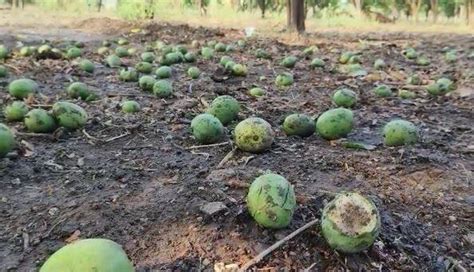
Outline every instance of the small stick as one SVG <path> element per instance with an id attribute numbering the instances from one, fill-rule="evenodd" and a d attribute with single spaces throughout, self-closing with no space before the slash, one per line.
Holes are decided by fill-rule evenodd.
<path id="1" fill-rule="evenodd" d="M 49 237 L 49 236 L 52 232 L 58 225 L 62 223 L 68 219 L 66 216 L 65 218 L 64 218 L 60 220 L 52 226 L 46 234 L 42 237 L 43 239 Z"/>
<path id="2" fill-rule="evenodd" d="M 235 146 L 222 160 L 218 165 L 217 168 L 219 168 L 223 167 L 223 165 L 227 163 L 234 155 L 236 150 Z"/>
<path id="3" fill-rule="evenodd" d="M 101 140 L 97 138 L 93 136 L 92 136 L 84 129 L 83 128 L 82 133 L 89 139 L 95 141 L 99 141 Z"/>
<path id="4" fill-rule="evenodd" d="M 32 104 L 31 106 L 35 108 L 52 108 L 53 106 L 54 105 L 44 104 Z"/>
<path id="5" fill-rule="evenodd" d="M 26 251 L 29 247 L 30 240 L 29 235 L 27 232 L 23 232 L 22 234 L 23 240 L 23 249 Z"/>
<path id="6" fill-rule="evenodd" d="M 204 148 L 210 147 L 221 146 L 229 144 L 229 142 L 221 142 L 223 143 L 219 143 L 204 145 L 198 145 L 187 147 L 184 149 L 188 150 Z"/>
<path id="7" fill-rule="evenodd" d="M 304 231 L 319 222 L 319 219 L 314 219 L 308 223 L 293 232 L 284 238 L 275 243 L 271 246 L 265 250 L 263 251 L 251 260 L 243 265 L 240 269 L 239 271 L 244 272 L 248 270 L 251 267 L 255 265 L 260 261 L 266 256 L 272 252 L 286 242 L 290 240 L 300 233 Z"/>
<path id="8" fill-rule="evenodd" d="M 3 66 L 10 68 L 14 70 L 18 73 L 21 73 L 21 71 L 16 67 L 12 65 L 8 64 L 5 64 L 4 62 Z"/>
<path id="9" fill-rule="evenodd" d="M 111 93 L 107 94 L 107 97 L 143 97 L 152 98 L 156 98 L 156 96 L 144 94 L 139 93 L 137 94 L 126 94 L 114 93 Z"/>
<path id="10" fill-rule="evenodd" d="M 107 143 L 121 138 L 122 138 L 131 134 L 128 132 L 125 133 L 111 138 L 110 138 L 104 141 Z"/>
<path id="11" fill-rule="evenodd" d="M 310 272 L 317 264 L 318 263 L 315 263 L 311 264 L 308 268 L 304 269 L 304 272 Z"/>
<path id="12" fill-rule="evenodd" d="M 54 138 L 51 134 L 43 133 L 29 133 L 19 132 L 14 133 L 19 136 L 32 137 L 46 137 L 51 139 L 55 139 Z"/>

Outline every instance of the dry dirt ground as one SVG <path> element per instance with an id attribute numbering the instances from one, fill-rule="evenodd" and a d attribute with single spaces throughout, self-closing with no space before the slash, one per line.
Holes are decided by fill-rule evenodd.
<path id="1" fill-rule="evenodd" d="M 239 78 L 226 75 L 218 65 L 219 52 L 213 62 L 198 58 L 197 66 L 204 72 L 197 81 L 186 77 L 187 63 L 173 66 L 174 97 L 164 100 L 142 92 L 135 83 L 119 82 L 116 70 L 103 66 L 103 57 L 96 53 L 103 37 L 85 41 L 84 55 L 98 65 L 93 76 L 80 71 L 72 61 L 14 57 L 6 61 L 11 76 L 0 80 L 0 105 L 10 102 L 6 89 L 8 82 L 19 77 L 32 78 L 40 84 L 41 92 L 29 104 L 47 108 L 58 99 L 68 99 L 64 89 L 73 81 L 82 81 L 93 87 L 101 96 L 100 100 L 89 103 L 76 101 L 88 111 L 90 119 L 82 132 L 61 132 L 48 136 L 27 135 L 22 124 L 9 124 L 19 132 L 17 153 L 0 161 L 0 271 L 35 271 L 49 255 L 69 241 L 79 238 L 102 237 L 109 238 L 123 245 L 138 271 L 210 271 L 216 262 L 243 264 L 261 251 L 309 221 L 320 217 L 322 207 L 337 192 L 347 190 L 359 191 L 373 200 L 381 212 L 382 231 L 374 246 L 365 252 L 353 255 L 338 254 L 327 246 L 317 226 L 305 231 L 258 263 L 259 271 L 301 270 L 311 267 L 310 271 L 370 270 L 466 271 L 474 269 L 473 178 L 473 79 L 474 59 L 468 57 L 474 50 L 474 39 L 470 36 L 405 34 L 401 33 L 333 34 L 327 33 L 305 37 L 320 49 L 314 55 L 326 60 L 327 68 L 316 70 L 309 69 L 309 59 L 301 59 L 294 68 L 295 84 L 283 92 L 275 87 L 274 78 L 280 72 L 289 70 L 278 65 L 282 56 L 299 53 L 305 47 L 286 45 L 273 39 L 253 38 L 244 49 L 228 54 L 237 61 L 248 65 L 249 76 Z M 222 160 L 232 149 L 231 143 L 211 147 L 189 148 L 196 144 L 189 131 L 190 119 L 203 111 L 212 99 L 222 94 L 233 95 L 243 106 L 239 119 L 257 115 L 269 121 L 278 134 L 270 151 L 256 155 L 237 151 L 219 167 Z M 374 150 L 357 150 L 344 147 L 340 142 L 327 142 L 316 135 L 306 138 L 286 137 L 279 127 L 287 113 L 301 112 L 315 116 L 332 107 L 331 94 L 339 87 L 351 87 L 359 96 L 359 104 L 353 109 L 356 120 L 355 128 L 348 138 L 376 146 Z M 298 203 L 293 221 L 287 229 L 275 231 L 260 228 L 248 214 L 245 204 L 246 189 L 256 176 L 267 170 L 283 175 L 294 185 Z M 125 35 L 140 52 L 145 44 L 160 40 L 170 44 L 184 44 L 190 47 L 191 40 L 233 43 L 243 34 L 236 30 L 197 28 L 159 24 L 145 26 L 144 31 Z M 377 98 L 369 91 L 381 81 L 395 88 L 404 86 L 406 77 L 416 71 L 425 82 L 443 75 L 455 79 L 458 90 L 445 97 L 430 98 L 422 87 L 407 85 L 418 95 L 414 100 L 402 100 L 398 97 Z M 389 148 L 382 145 L 380 131 L 384 124 L 394 118 L 403 118 L 414 122 L 421 131 L 421 142 L 411 147 Z M 349 50 L 360 51 L 363 65 L 369 72 L 369 76 L 354 78 L 337 72 L 337 60 L 340 53 Z M 431 65 L 422 68 L 399 54 L 407 43 L 431 59 Z M 126 98 L 138 101 L 144 109 L 137 115 L 124 115 L 118 105 Z M 2 42 L 14 48 L 18 39 L 26 39 L 28 44 L 41 44 L 39 38 L 17 37 L 13 33 L 0 36 Z M 211 202 L 223 202 L 227 208 L 213 215 L 206 215 L 200 208 Z M 444 62 L 442 48 L 447 46 L 458 49 L 459 60 L 451 64 Z M 247 90 L 255 85 L 267 89 L 267 96 L 257 99 L 248 95 Z M 257 60 L 252 53 L 258 48 L 264 48 L 272 53 L 273 60 Z M 372 71 L 375 58 L 384 58 L 390 67 L 381 72 Z M 66 38 L 81 37 L 74 34 L 50 38 L 52 44 L 62 47 Z M 124 60 L 130 67 L 138 61 L 137 55 Z M 228 126 L 227 141 L 236 123 Z"/>

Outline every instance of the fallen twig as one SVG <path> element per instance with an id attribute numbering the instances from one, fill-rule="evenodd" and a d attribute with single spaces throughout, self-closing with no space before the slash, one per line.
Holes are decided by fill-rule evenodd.
<path id="1" fill-rule="evenodd" d="M 82 133 L 89 139 L 95 141 L 99 141 L 101 140 L 97 138 L 93 136 L 92 136 L 84 129 L 83 128 Z"/>
<path id="2" fill-rule="evenodd" d="M 105 140 L 106 143 L 122 138 L 131 134 L 127 131 L 126 133 L 113 137 L 110 138 Z"/>
<path id="3" fill-rule="evenodd" d="M 204 145 L 199 145 L 187 147 L 185 148 L 186 150 L 197 149 L 210 147 L 221 146 L 229 144 L 231 142 L 221 142 L 223 143 L 219 143 Z"/>
<path id="4" fill-rule="evenodd" d="M 236 150 L 235 146 L 221 161 L 218 165 L 217 168 L 219 168 L 223 167 L 223 165 L 227 163 L 234 155 Z"/>
<path id="5" fill-rule="evenodd" d="M 209 159 L 210 155 L 209 153 L 201 152 L 199 152 L 191 151 L 192 154 L 197 155 L 202 155 L 206 157 L 206 160 Z"/>
<path id="6" fill-rule="evenodd" d="M 275 243 L 271 246 L 265 250 L 263 251 L 251 260 L 243 265 L 240 269 L 239 271 L 243 271 L 242 272 L 246 271 L 251 267 L 255 265 L 259 262 L 266 256 L 272 252 L 286 242 L 290 240 L 302 232 L 319 222 L 319 219 L 315 219 L 301 227 L 282 239 Z"/>
<path id="7" fill-rule="evenodd" d="M 60 224 L 68 219 L 66 216 L 65 218 L 64 218 L 60 220 L 52 226 L 49 230 L 43 237 L 43 239 L 49 237 L 49 236 L 56 227 Z"/>
<path id="8" fill-rule="evenodd" d="M 30 106 L 34 108 L 52 108 L 53 106 L 54 105 L 46 104 L 31 104 Z"/>
<path id="9" fill-rule="evenodd" d="M 30 137 L 44 137 L 52 139 L 55 139 L 53 135 L 46 133 L 29 133 L 19 132 L 14 133 L 19 136 Z"/>
<path id="10" fill-rule="evenodd" d="M 307 268 L 302 271 L 307 272 L 313 271 L 312 270 L 317 264 L 318 263 L 314 263 L 312 264 Z"/>
<path id="11" fill-rule="evenodd" d="M 155 98 L 157 97 L 153 95 L 149 95 L 140 93 L 135 94 L 125 93 L 124 94 L 118 93 L 109 93 L 108 92 L 107 97 L 144 97 L 151 98 Z"/>
<path id="12" fill-rule="evenodd" d="M 2 65 L 9 68 L 15 70 L 17 73 L 21 73 L 21 71 L 16 67 L 12 65 L 3 63 Z"/>

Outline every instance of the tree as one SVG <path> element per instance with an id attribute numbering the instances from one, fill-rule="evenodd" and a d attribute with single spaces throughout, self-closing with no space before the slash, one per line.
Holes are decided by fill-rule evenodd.
<path id="1" fill-rule="evenodd" d="M 98 12 L 100 12 L 103 5 L 102 0 L 97 0 Z"/>
<path id="2" fill-rule="evenodd" d="M 415 19 L 418 23 L 418 15 L 422 2 L 422 0 L 408 0 L 410 9 L 410 15 L 415 17 Z"/>
<path id="3" fill-rule="evenodd" d="M 305 7 L 304 0 L 287 0 L 287 25 L 289 30 L 293 32 L 296 32 L 301 33 L 305 31 Z"/>
<path id="4" fill-rule="evenodd" d="M 261 11 L 261 17 L 264 18 L 265 18 L 265 14 L 267 6 L 269 2 L 268 0 L 257 0 L 257 3 Z"/>
<path id="5" fill-rule="evenodd" d="M 436 0 L 430 0 L 430 4 L 431 4 L 430 8 L 432 12 L 433 16 L 433 22 L 435 22 L 436 23 L 438 18 L 439 12 L 438 1 Z"/>

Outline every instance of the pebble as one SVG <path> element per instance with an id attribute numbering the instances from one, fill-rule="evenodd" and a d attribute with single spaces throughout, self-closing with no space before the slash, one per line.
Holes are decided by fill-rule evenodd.
<path id="1" fill-rule="evenodd" d="M 469 196 L 465 197 L 465 199 L 464 199 L 468 204 L 473 205 L 474 205 L 474 195 Z"/>
<path id="2" fill-rule="evenodd" d="M 58 214 L 59 210 L 57 207 L 53 207 L 48 210 L 48 213 L 50 216 L 54 216 Z"/>
<path id="3" fill-rule="evenodd" d="M 453 222 L 456 221 L 456 217 L 451 215 L 451 216 L 448 217 L 449 220 Z"/>
<path id="4" fill-rule="evenodd" d="M 201 206 L 200 210 L 204 213 L 208 215 L 213 215 L 227 209 L 227 206 L 222 202 L 209 202 L 202 206 Z"/>

